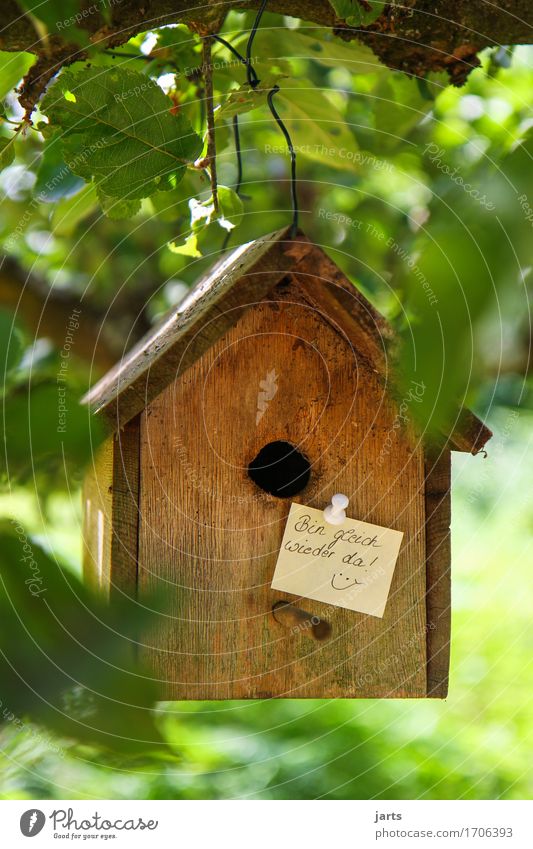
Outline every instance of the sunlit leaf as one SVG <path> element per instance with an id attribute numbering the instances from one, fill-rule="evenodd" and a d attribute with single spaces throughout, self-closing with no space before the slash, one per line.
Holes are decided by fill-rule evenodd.
<path id="1" fill-rule="evenodd" d="M 156 45 L 150 54 L 162 65 L 168 64 L 181 75 L 187 76 L 198 70 L 201 65 L 201 54 L 198 50 L 199 43 L 192 32 L 184 25 L 162 28 L 158 33 Z"/>
<path id="2" fill-rule="evenodd" d="M 26 52 L 14 52 L 0 51 L 0 97 L 3 98 L 14 89 L 26 74 L 29 69 L 36 60 L 34 55 Z"/>
<path id="3" fill-rule="evenodd" d="M 281 57 L 287 60 L 296 59 L 310 59 L 328 68 L 344 68 L 352 74 L 363 74 L 375 72 L 388 73 L 387 69 L 367 46 L 355 41 L 348 44 L 324 30 L 307 27 L 303 30 L 291 30 L 279 29 L 262 31 L 256 38 L 262 52 L 271 57 L 270 61 L 277 61 Z"/>
<path id="4" fill-rule="evenodd" d="M 191 257 L 199 257 L 202 255 L 198 247 L 198 239 L 196 233 L 191 233 L 182 243 L 174 242 L 169 243 L 169 248 L 173 253 Z"/>
<path id="5" fill-rule="evenodd" d="M 287 74 L 277 73 L 272 73 L 262 78 L 258 86 L 254 89 L 246 83 L 230 92 L 222 106 L 216 110 L 216 119 L 228 118 L 245 113 L 262 106 L 266 105 L 266 99 L 269 92 L 282 80 L 286 78 Z"/>
<path id="6" fill-rule="evenodd" d="M 241 222 L 244 214 L 244 208 L 242 200 L 232 188 L 220 185 L 218 187 L 218 196 L 220 213 L 220 217 L 233 228 L 238 226 Z"/>

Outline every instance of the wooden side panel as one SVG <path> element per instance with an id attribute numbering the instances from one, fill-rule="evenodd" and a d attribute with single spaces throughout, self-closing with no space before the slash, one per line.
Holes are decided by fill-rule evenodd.
<path id="1" fill-rule="evenodd" d="M 83 557 L 84 576 L 88 583 L 111 597 L 116 593 L 125 593 L 133 597 L 136 593 L 137 584 L 139 467 L 139 417 L 135 417 L 122 431 L 107 439 L 97 451 L 94 462 L 85 479 L 83 493 L 84 521 L 83 538 L 84 542 Z"/>
<path id="2" fill-rule="evenodd" d="M 137 572 L 138 550 L 140 463 L 140 417 L 136 416 L 123 429 L 118 431 L 114 439 L 113 478 L 113 530 L 111 552 L 110 594 L 121 593 L 135 597 L 137 590 Z"/>
<path id="3" fill-rule="evenodd" d="M 108 593 L 111 561 L 112 517 L 112 498 L 114 439 L 110 436 L 99 448 L 95 454 L 92 466 L 88 471 L 85 478 L 82 496 L 83 500 L 83 571 L 85 581 L 94 589 Z"/>
<path id="4" fill-rule="evenodd" d="M 426 462 L 426 557 L 427 579 L 427 651 L 428 655 L 427 682 L 428 697 L 445 698 L 448 690 L 448 683 L 450 652 L 451 602 L 451 546 L 450 535 L 451 513 L 451 451 L 446 448 L 441 452 L 428 455 Z"/>
<path id="5" fill-rule="evenodd" d="M 169 606 L 146 643 L 153 646 L 149 658 L 164 685 L 165 698 L 221 699 L 225 698 L 422 696 L 426 695 L 426 585 L 424 519 L 424 464 L 422 448 L 397 426 L 396 411 L 376 374 L 316 307 L 306 302 L 297 284 L 279 285 L 270 297 L 252 308 L 205 355 L 148 405 L 141 418 L 141 518 L 139 536 L 139 597 L 163 588 Z M 349 515 L 405 532 L 385 614 L 381 619 L 271 591 L 270 584 L 291 500 L 322 509 L 338 490 L 350 495 Z M 286 439 L 307 456 L 313 468 L 308 486 L 293 499 L 280 499 L 264 493 L 247 475 L 248 464 L 265 444 Z M 291 601 L 331 624 L 330 639 L 316 641 L 297 628 L 287 629 L 273 618 L 272 606 L 282 600 Z M 261 383 L 274 372 L 277 390 L 259 417 Z"/>

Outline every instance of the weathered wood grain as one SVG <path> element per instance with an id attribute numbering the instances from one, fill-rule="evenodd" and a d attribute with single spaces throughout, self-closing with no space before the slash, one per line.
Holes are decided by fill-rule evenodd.
<path id="1" fill-rule="evenodd" d="M 424 519 L 424 461 L 422 448 L 408 432 L 394 429 L 396 410 L 382 384 L 354 343 L 349 343 L 325 309 L 307 298 L 299 282 L 289 280 L 278 285 L 272 294 L 249 308 L 235 325 L 147 406 L 141 417 L 141 515 L 139 539 L 139 599 L 162 587 L 170 606 L 151 635 L 150 659 L 163 683 L 166 698 L 203 698 L 424 696 L 426 692 L 426 587 Z M 279 499 L 262 492 L 247 475 L 247 465 L 267 442 L 280 439 L 298 446 L 312 464 L 311 482 L 294 500 L 322 509 L 337 490 L 350 496 L 349 516 L 404 531 L 404 539 L 383 620 L 272 591 L 270 585 L 291 499 Z M 331 624 L 331 638 L 319 642 L 283 627 L 271 614 L 274 603 L 288 600 Z M 274 369 L 279 389 L 256 426 L 259 384 Z M 394 431 L 394 451 L 382 450 L 388 433 Z"/>
<path id="2" fill-rule="evenodd" d="M 113 529 L 111 549 L 110 595 L 123 593 L 132 597 L 136 596 L 137 586 L 140 466 L 140 417 L 137 416 L 115 434 L 113 465 L 114 472 L 113 487 Z"/>

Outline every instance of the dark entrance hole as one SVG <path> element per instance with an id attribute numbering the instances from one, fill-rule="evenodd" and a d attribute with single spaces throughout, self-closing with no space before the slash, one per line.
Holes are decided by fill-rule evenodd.
<path id="1" fill-rule="evenodd" d="M 248 475 L 261 489 L 274 496 L 282 498 L 291 497 L 302 491 L 309 481 L 311 469 L 309 462 L 294 446 L 285 441 L 274 441 L 264 446 L 248 466 Z"/>

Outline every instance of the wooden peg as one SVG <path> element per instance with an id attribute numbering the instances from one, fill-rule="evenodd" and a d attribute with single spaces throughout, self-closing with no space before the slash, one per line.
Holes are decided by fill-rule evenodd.
<path id="1" fill-rule="evenodd" d="M 289 603 L 290 602 L 281 601 L 274 604 L 272 611 L 273 617 L 277 622 L 285 627 L 319 641 L 327 639 L 331 634 L 331 627 L 330 623 Z"/>

